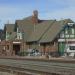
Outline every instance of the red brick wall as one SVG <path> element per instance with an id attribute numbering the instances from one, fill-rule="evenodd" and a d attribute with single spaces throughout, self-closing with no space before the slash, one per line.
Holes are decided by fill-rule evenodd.
<path id="1" fill-rule="evenodd" d="M 55 42 L 51 43 L 42 44 L 40 47 L 40 51 L 41 49 L 43 53 L 47 53 L 56 52 L 58 51 L 58 43 L 57 42 L 53 43 Z"/>
<path id="2" fill-rule="evenodd" d="M 34 12 L 33 10 L 32 22 L 33 24 L 37 24 L 38 22 L 38 11 L 36 9 Z"/>

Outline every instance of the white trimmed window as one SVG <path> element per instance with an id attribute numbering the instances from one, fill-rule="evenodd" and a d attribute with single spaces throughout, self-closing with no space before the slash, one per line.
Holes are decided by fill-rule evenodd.
<path id="1" fill-rule="evenodd" d="M 65 34 L 68 34 L 68 28 L 65 29 Z"/>
<path id="2" fill-rule="evenodd" d="M 64 38 L 64 31 L 62 31 L 60 35 L 60 38 Z"/>
<path id="3" fill-rule="evenodd" d="M 74 34 L 74 28 L 72 28 L 72 34 Z"/>
<path id="4" fill-rule="evenodd" d="M 17 39 L 22 39 L 22 33 L 20 32 L 18 33 L 17 34 Z"/>

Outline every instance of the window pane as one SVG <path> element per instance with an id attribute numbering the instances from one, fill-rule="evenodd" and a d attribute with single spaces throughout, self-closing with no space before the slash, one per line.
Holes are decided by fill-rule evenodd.
<path id="1" fill-rule="evenodd" d="M 68 34 L 68 28 L 65 29 L 65 34 Z"/>
<path id="2" fill-rule="evenodd" d="M 75 46 L 70 46 L 70 50 L 75 50 Z"/>
<path id="3" fill-rule="evenodd" d="M 74 29 L 72 27 L 72 34 L 74 34 Z"/>

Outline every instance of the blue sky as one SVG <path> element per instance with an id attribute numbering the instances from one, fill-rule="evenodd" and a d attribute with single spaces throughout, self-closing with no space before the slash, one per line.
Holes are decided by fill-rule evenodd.
<path id="1" fill-rule="evenodd" d="M 3 28 L 5 23 L 7 23 L 9 19 L 10 24 L 11 23 L 15 23 L 13 22 L 17 19 L 21 19 L 26 17 L 32 15 L 33 10 L 38 10 L 39 14 L 39 18 L 42 19 L 56 19 L 60 20 L 58 19 L 71 18 L 73 20 L 75 20 L 75 0 L 0 0 L 0 28 Z"/>

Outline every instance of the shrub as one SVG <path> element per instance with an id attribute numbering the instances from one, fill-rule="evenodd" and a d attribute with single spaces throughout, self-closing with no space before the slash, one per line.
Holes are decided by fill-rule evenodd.
<path id="1" fill-rule="evenodd" d="M 27 56 L 28 54 L 29 53 L 25 51 L 21 51 L 17 54 L 20 56 Z"/>

